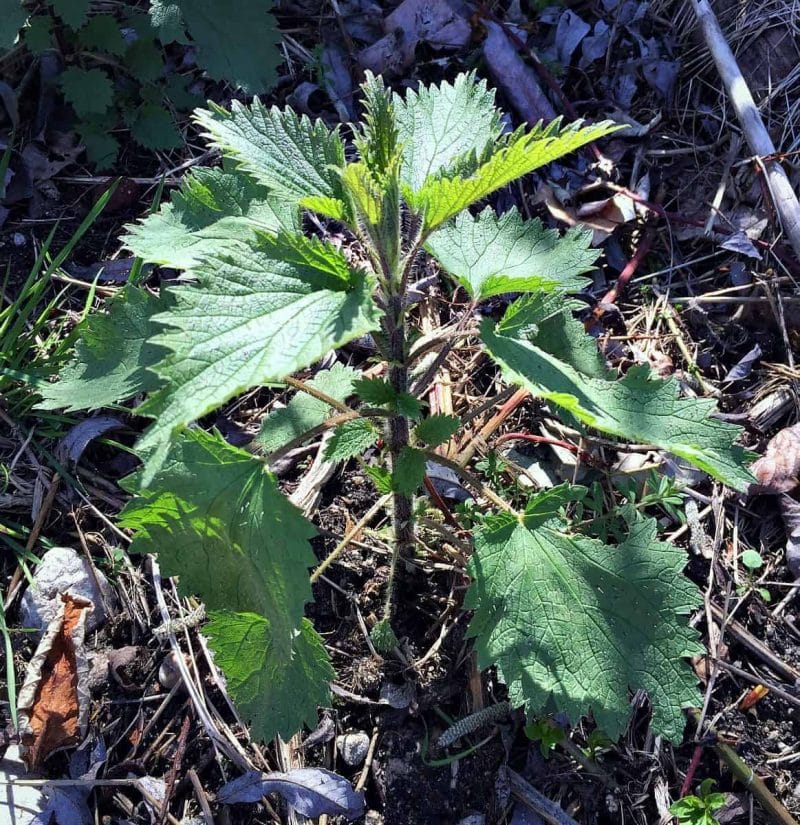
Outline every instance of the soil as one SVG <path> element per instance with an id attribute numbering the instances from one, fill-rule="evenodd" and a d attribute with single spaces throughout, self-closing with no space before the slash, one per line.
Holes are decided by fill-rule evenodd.
<path id="1" fill-rule="evenodd" d="M 364 787 L 370 825 L 526 823 L 503 771 L 513 768 L 581 825 L 664 822 L 665 799 L 677 799 L 689 771 L 689 789 L 711 777 L 728 797 L 718 821 L 767 823 L 770 819 L 717 756 L 709 735 L 695 741 L 693 724 L 679 747 L 653 737 L 646 697 L 633 696 L 633 720 L 620 742 L 595 744 L 591 719 L 577 720 L 566 743 L 550 751 L 526 737 L 523 713 L 515 711 L 442 751 L 434 743 L 453 721 L 507 698 L 494 671 L 478 672 L 461 603 L 468 581 L 460 551 L 426 530 L 417 556 L 402 560 L 396 585 L 398 656 L 373 654 L 366 634 L 381 616 L 390 555 L 383 523 L 374 523 L 315 586 L 307 614 L 323 638 L 337 672 L 331 707 L 323 711 L 317 732 L 305 731 L 289 744 L 294 763 L 329 768 Z M 601 61 L 565 69 L 556 82 L 581 116 L 595 117 L 615 109 L 646 130 L 634 140 L 612 139 L 604 148 L 614 165 L 612 185 L 643 189 L 642 200 L 660 203 L 669 220 L 653 215 L 612 225 L 602 244 L 604 258 L 583 317 L 618 368 L 642 361 L 700 393 L 694 371 L 721 389 L 719 408 L 745 426 L 744 444 L 761 454 L 770 436 L 798 418 L 794 401 L 762 428 L 748 416 L 755 403 L 780 390 L 796 390 L 800 322 L 796 285 L 800 267 L 783 241 L 746 148 L 728 158 L 736 123 L 697 35 L 673 30 L 672 21 L 686 19 L 686 3 L 664 0 L 651 3 L 636 37 L 621 37 Z M 108 747 L 103 779 L 171 778 L 168 812 L 179 823 L 209 804 L 216 822 L 247 825 L 291 821 L 277 804 L 217 806 L 213 794 L 241 771 L 217 754 L 183 687 L 169 688 L 170 653 L 152 630 L 161 624 L 147 561 L 127 554 L 113 525 L 127 496 L 116 483 L 136 467 L 129 451 L 142 424 L 130 415 L 113 440 L 90 444 L 74 471 L 83 488 L 64 482 L 46 506 L 54 466 L 47 462 L 61 435 L 82 416 L 64 416 L 61 431 L 26 406 L 16 418 L 0 401 L 0 463 L 12 467 L 17 500 L 0 501 L 0 565 L 4 597 L 21 578 L 18 553 L 36 523 L 35 555 L 54 545 L 82 546 L 123 595 L 124 608 L 90 640 L 95 653 L 133 648 L 123 665 L 99 670 L 90 705 L 90 732 Z M 688 574 L 716 605 L 736 606 L 735 621 L 789 668 L 800 672 L 800 632 L 797 600 L 777 609 L 794 581 L 783 556 L 786 538 L 776 498 L 724 496 L 715 557 L 699 553 L 685 530 L 675 539 L 689 554 Z M 709 697 L 704 717 L 796 818 L 800 813 L 800 694 L 748 644 L 726 633 L 717 652 L 722 663 L 709 683 L 713 662 L 695 663 Z M 62 249 L 110 181 L 77 163 L 37 187 L 33 196 L 10 205 L 0 230 L 4 306 L 18 294 L 44 241 L 52 231 L 51 250 Z M 49 321 L 79 320 L 91 281 L 84 268 L 125 255 L 118 241 L 123 227 L 148 211 L 160 176 L 188 160 L 193 147 L 158 157 L 129 144 L 112 176 L 121 180 L 113 199 L 80 241 L 64 268 L 84 285 L 68 284 Z M 588 187 L 597 174 L 596 159 L 586 152 L 551 173 L 496 197 L 495 207 L 517 207 L 555 225 L 555 209 L 582 209 L 598 225 L 612 213 L 595 205 L 618 190 Z M 375 501 L 374 487 L 356 463 L 322 487 L 314 550 L 322 560 Z M 202 690 L 256 769 L 286 768 L 280 747 L 255 744 L 230 707 L 203 653 L 201 635 L 191 627 L 182 640 L 195 661 Z M 480 63 L 486 21 L 476 21 L 470 42 L 443 52 L 421 42 L 414 62 L 391 80 L 396 89 L 438 80 Z M 762 259 L 748 257 L 702 234 L 720 179 L 726 180 L 721 210 L 729 223 L 737 209 L 768 219 L 759 240 Z M 740 27 L 726 26 L 733 43 L 746 49 L 745 69 L 762 95 L 766 60 L 775 43 L 799 43 L 786 3 L 746 41 Z M 458 412 L 467 412 L 498 391 L 496 372 L 467 348 L 448 361 Z M 614 95 L 650 40 L 682 66 L 666 97 L 641 80 L 626 107 Z M 98 821 L 164 822 L 137 787 L 96 788 L 89 801 Z M 247 443 L 264 412 L 284 397 L 264 388 L 200 423 L 217 427 L 235 443 Z M 309 54 L 334 27 L 327 3 L 280 4 L 286 30 Z M 283 106 L 302 81 L 318 82 L 314 66 L 291 53 L 281 83 L 265 101 Z M 375 742 L 368 767 L 344 765 L 332 736 L 362 730 Z M 797 86 L 789 85 L 768 106 L 774 138 L 795 132 Z M 20 629 L 13 599 L 7 613 L 18 681 L 25 673 L 36 643 Z M 528 400 L 508 418 L 500 432 L 537 432 L 546 418 L 542 404 Z M 602 303 L 649 230 L 653 248 L 626 290 Z M 465 311 L 464 295 L 439 286 L 443 325 Z M 754 369 L 740 381 L 725 382 L 726 374 L 757 344 L 763 352 Z M 544 54 L 555 26 L 537 22 L 525 29 L 529 47 Z M 750 303 L 693 301 L 715 291 L 745 284 Z M 617 452 L 601 449 L 582 484 L 607 478 Z M 608 2 L 568 4 L 591 25 L 607 18 Z M 43 768 L 47 778 L 69 777 L 71 751 L 54 754 Z M 766 564 L 752 575 L 735 562 L 743 547 L 758 549 Z M 312 455 L 298 461 L 280 482 L 291 493 L 308 468 Z M 700 509 L 712 501 L 716 489 L 705 479 L 691 485 Z M 498 102 L 519 123 L 511 87 L 498 80 Z M 693 618 L 706 643 L 720 635 L 702 610 Z M 518 453 L 554 464 L 549 447 L 521 445 Z M 685 298 L 676 308 L 676 331 L 663 321 L 667 296 Z M 744 710 L 741 702 L 758 684 L 774 688 Z M 372 367 L 369 353 L 350 350 L 346 357 L 357 367 Z M 209 82 L 208 94 L 228 106 L 231 90 Z M 652 509 L 667 533 L 680 529 L 663 509 Z M 519 6 L 534 19 L 526 4 L 492 4 L 501 19 Z M 54 279 L 42 306 L 65 288 L 64 272 Z M 338 116 L 329 100 L 318 113 L 332 124 Z M 481 309 L 496 316 L 505 306 L 498 298 Z M 180 602 L 165 582 L 170 609 L 177 615 Z M 484 479 L 514 487 L 509 473 Z M 14 736 L 5 699 L 0 716 Z M 17 83 L 26 65 L 13 65 L 10 76 Z M 351 50 L 349 68 L 357 81 L 360 70 Z M 708 514 L 703 525 L 713 538 L 716 523 Z M 555 193 L 548 206 L 542 194 L 546 182 Z M 116 285 L 104 282 L 95 304 Z M 157 270 L 147 284 L 158 287 Z"/>

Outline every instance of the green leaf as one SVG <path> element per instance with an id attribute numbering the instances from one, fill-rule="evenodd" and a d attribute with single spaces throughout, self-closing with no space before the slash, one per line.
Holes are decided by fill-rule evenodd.
<path id="1" fill-rule="evenodd" d="M 598 349 L 596 340 L 585 332 L 584 325 L 573 316 L 571 312 L 585 309 L 585 304 L 580 301 L 567 299 L 563 295 L 539 293 L 525 296 L 514 302 L 508 309 L 497 327 L 497 332 L 505 336 L 527 340 L 541 347 L 555 357 L 565 362 L 584 375 L 611 380 L 616 376 L 608 367 L 604 358 Z"/>
<path id="2" fill-rule="evenodd" d="M 679 398 L 678 384 L 674 379 L 660 380 L 654 377 L 647 366 L 632 367 L 621 381 L 605 380 L 580 371 L 579 364 L 564 360 L 564 351 L 554 355 L 549 349 L 549 337 L 543 330 L 531 338 L 515 338 L 498 333 L 498 327 L 489 319 L 483 319 L 480 334 L 490 355 L 500 366 L 506 378 L 564 409 L 578 420 L 596 429 L 635 442 L 643 442 L 655 445 L 685 459 L 716 478 L 739 490 L 746 490 L 754 480 L 745 466 L 751 454 L 733 443 L 742 430 L 738 427 L 710 416 L 716 407 L 712 400 L 700 398 Z M 587 355 L 578 350 L 576 356 Z"/>
<path id="3" fill-rule="evenodd" d="M 428 417 L 418 424 L 413 432 L 416 439 L 434 447 L 447 441 L 453 436 L 460 426 L 461 422 L 460 418 L 456 416 L 441 414 L 436 414 Z"/>
<path id="4" fill-rule="evenodd" d="M 269 619 L 274 650 L 288 656 L 296 628 L 300 625 L 305 603 L 311 599 L 308 569 L 316 562 L 309 542 L 317 531 L 279 490 L 274 476 L 253 456 L 226 443 L 220 436 L 193 429 L 174 441 L 162 468 L 156 473 L 149 488 L 128 503 L 120 516 L 120 524 L 135 531 L 132 552 L 157 554 L 165 576 L 179 576 L 180 592 L 186 595 L 198 594 L 210 609 L 254 612 Z M 141 473 L 126 480 L 125 488 L 140 492 Z"/>
<path id="5" fill-rule="evenodd" d="M 51 0 L 51 4 L 56 15 L 71 28 L 77 30 L 84 24 L 88 16 L 90 4 L 90 0 Z"/>
<path id="6" fill-rule="evenodd" d="M 19 32 L 25 23 L 28 15 L 20 0 L 0 0 L 0 18 L 4 22 L 0 30 L 0 52 L 9 49 L 14 46 Z"/>
<path id="7" fill-rule="evenodd" d="M 470 206 L 513 181 L 591 142 L 618 130 L 620 126 L 610 121 L 585 126 L 579 121 L 561 128 L 561 119 L 556 119 L 546 126 L 538 125 L 526 134 L 521 129 L 509 137 L 491 157 L 474 171 L 453 177 L 434 177 L 427 180 L 417 192 L 408 192 L 408 198 L 414 208 L 424 213 L 425 231 L 431 231 Z"/>
<path id="8" fill-rule="evenodd" d="M 344 148 L 337 131 L 332 132 L 320 121 L 312 122 L 305 116 L 299 117 L 291 110 L 268 109 L 256 98 L 249 108 L 234 100 L 231 113 L 215 106 L 213 111 L 197 110 L 194 118 L 212 145 L 237 162 L 239 166 L 285 199 L 295 202 L 314 196 L 325 196 L 343 200 L 339 170 L 344 167 Z"/>
<path id="9" fill-rule="evenodd" d="M 126 225 L 125 244 L 138 256 L 149 262 L 178 269 L 189 269 L 201 261 L 205 254 L 219 254 L 243 241 L 255 241 L 255 229 L 276 233 L 284 229 L 288 231 L 299 230 L 299 214 L 296 208 L 271 196 L 268 190 L 244 174 L 213 169 L 198 168 L 184 178 L 179 191 L 173 193 L 171 203 L 162 205 L 158 213 L 148 216 L 139 224 Z"/>
<path id="10" fill-rule="evenodd" d="M 362 128 L 355 138 L 355 142 L 362 160 L 375 178 L 379 180 L 392 169 L 398 155 L 398 129 L 392 95 L 387 89 L 381 77 L 376 77 L 368 70 L 362 87 L 364 112 Z"/>
<path id="11" fill-rule="evenodd" d="M 92 121 L 81 121 L 76 128 L 81 142 L 84 146 L 88 160 L 98 171 L 110 169 L 116 160 L 119 151 L 120 145 L 114 136 L 108 133 L 108 131 Z"/>
<path id="12" fill-rule="evenodd" d="M 113 88 L 111 80 L 107 74 L 100 69 L 83 69 L 73 66 L 65 69 L 61 77 L 61 81 L 65 99 L 73 108 L 78 116 L 89 116 L 106 112 L 113 100 Z"/>
<path id="13" fill-rule="evenodd" d="M 329 461 L 345 461 L 352 457 L 360 455 L 375 443 L 380 434 L 374 425 L 368 419 L 358 418 L 347 421 L 336 427 L 325 448 L 325 458 Z"/>
<path id="14" fill-rule="evenodd" d="M 348 209 L 346 204 L 339 199 L 327 196 L 311 196 L 300 199 L 300 206 L 324 216 L 344 223 L 348 218 Z"/>
<path id="15" fill-rule="evenodd" d="M 392 479 L 391 475 L 387 470 L 380 466 L 368 466 L 364 468 L 366 473 L 374 483 L 377 490 L 382 495 L 392 492 Z"/>
<path id="16" fill-rule="evenodd" d="M 277 381 L 315 362 L 329 351 L 374 329 L 380 317 L 371 297 L 371 285 L 364 272 L 350 269 L 347 282 L 339 276 L 347 265 L 342 253 L 331 246 L 308 241 L 304 260 L 301 239 L 261 235 L 257 242 L 239 245 L 219 254 L 210 254 L 191 271 L 198 283 L 170 291 L 175 297 L 175 307 L 153 319 L 166 329 L 152 340 L 171 352 L 155 369 L 167 385 L 143 405 L 139 411 L 156 419 L 139 443 L 139 448 L 149 455 L 144 483 L 148 483 L 163 458 L 173 433 L 236 395 L 258 385 Z"/>
<path id="17" fill-rule="evenodd" d="M 154 332 L 150 322 L 154 315 L 166 308 L 166 300 L 155 298 L 143 289 L 127 286 L 106 302 L 106 312 L 91 314 L 82 322 L 73 360 L 60 370 L 60 381 L 40 389 L 42 400 L 37 406 L 41 409 L 63 409 L 69 412 L 80 410 L 92 410 L 123 401 L 137 394 L 155 390 L 160 382 L 150 368 L 163 357 L 165 350 L 147 339 Z"/>
<path id="18" fill-rule="evenodd" d="M 197 48 L 197 62 L 214 80 L 224 80 L 235 84 L 251 94 L 265 91 L 271 88 L 277 80 L 277 69 L 283 60 L 279 47 L 280 39 L 275 20 L 271 13 L 272 0 L 254 0 L 224 5 L 224 18 L 220 17 L 222 10 L 216 0 L 180 0 L 179 5 L 186 28 Z"/>
<path id="19" fill-rule="evenodd" d="M 704 651 L 684 615 L 703 602 L 695 586 L 680 573 L 687 560 L 682 550 L 656 540 L 657 523 L 650 519 L 632 519 L 626 540 L 615 547 L 583 536 L 569 535 L 547 526 L 530 529 L 509 516 L 494 517 L 475 536 L 475 550 L 468 568 L 473 581 L 464 606 L 475 611 L 468 633 L 475 638 L 480 668 L 496 665 L 514 706 L 524 705 L 529 715 L 540 713 L 549 702 L 574 721 L 590 710 L 596 722 L 616 740 L 630 717 L 629 690 L 646 689 L 652 701 L 654 731 L 679 742 L 686 722 L 681 708 L 700 703 L 695 677 L 685 657 Z"/>
<path id="20" fill-rule="evenodd" d="M 180 3 L 172 2 L 168 0 L 151 0 L 149 11 L 150 18 L 153 28 L 157 29 L 160 41 L 165 45 L 174 42 L 185 44 L 189 42 L 185 34 L 185 26 L 182 15 Z"/>
<path id="21" fill-rule="evenodd" d="M 400 392 L 390 405 L 390 409 L 399 414 L 407 417 L 413 420 L 418 420 L 422 414 L 422 403 L 409 392 Z"/>
<path id="22" fill-rule="evenodd" d="M 153 150 L 161 150 L 174 149 L 183 145 L 183 139 L 175 124 L 174 120 L 168 109 L 163 106 L 152 103 L 148 103 L 140 108 L 130 130 L 132 138 L 143 148 Z"/>
<path id="23" fill-rule="evenodd" d="M 375 624 L 370 633 L 370 638 L 376 650 L 380 653 L 389 653 L 397 647 L 399 642 L 394 632 L 388 619 L 384 618 Z"/>
<path id="24" fill-rule="evenodd" d="M 397 128 L 397 141 L 402 147 L 401 180 L 413 191 L 418 191 L 429 177 L 440 173 L 475 165 L 476 159 L 489 150 L 501 135 L 503 128 L 500 113 L 494 106 L 494 91 L 487 88 L 485 80 L 476 82 L 474 73 L 458 75 L 453 84 L 444 81 L 440 86 L 423 86 L 416 92 L 408 90 L 405 100 L 395 94 L 394 105 Z"/>
<path id="25" fill-rule="evenodd" d="M 299 390 L 291 399 L 286 406 L 272 411 L 262 419 L 259 432 L 255 438 L 255 442 L 262 451 L 268 455 L 321 424 L 329 417 L 332 407 L 325 402 Z M 338 363 L 328 370 L 322 370 L 306 383 L 310 386 L 341 402 L 354 393 L 353 384 L 359 373 L 350 367 Z"/>
<path id="26" fill-rule="evenodd" d="M 740 559 L 743 565 L 752 571 L 758 570 L 764 564 L 762 556 L 755 550 L 751 548 L 748 548 L 741 554 Z"/>
<path id="27" fill-rule="evenodd" d="M 385 379 L 377 378 L 362 378 L 355 381 L 353 385 L 354 391 L 363 402 L 372 406 L 382 406 L 390 404 L 395 400 L 396 396 L 395 390 Z"/>
<path id="28" fill-rule="evenodd" d="M 103 51 L 116 56 L 121 56 L 126 51 L 126 45 L 122 35 L 119 22 L 112 14 L 99 14 L 93 16 L 89 21 L 78 33 L 78 39 L 83 48 L 94 51 Z"/>
<path id="29" fill-rule="evenodd" d="M 135 78 L 142 83 L 151 83 L 157 80 L 165 71 L 163 55 L 152 36 L 136 39 L 127 49 L 124 56 L 124 64 Z"/>
<path id="30" fill-rule="evenodd" d="M 402 449 L 392 468 L 392 491 L 411 496 L 419 487 L 423 481 L 425 473 L 426 461 L 424 453 L 420 450 L 407 446 Z"/>
<path id="31" fill-rule="evenodd" d="M 208 635 L 215 662 L 225 672 L 227 687 L 241 714 L 250 725 L 254 737 L 267 741 L 279 735 L 286 740 L 304 726 L 315 728 L 317 720 L 317 707 L 330 704 L 329 685 L 335 675 L 323 643 L 307 619 L 302 621 L 298 635 L 293 639 L 291 656 L 278 655 L 274 647 L 270 623 L 265 617 L 250 613 L 237 613 L 229 611 L 214 611 L 202 632 Z"/>
<path id="32" fill-rule="evenodd" d="M 202 96 L 191 90 L 192 82 L 191 76 L 183 76 L 176 74 L 170 74 L 164 81 L 163 87 L 157 87 L 159 92 L 163 92 L 163 96 L 171 102 L 174 108 L 180 111 L 188 111 L 193 109 L 204 102 Z"/>
<path id="33" fill-rule="evenodd" d="M 548 291 L 579 292 L 589 282 L 580 276 L 591 270 L 599 252 L 590 248 L 591 232 L 575 229 L 568 231 L 562 238 L 556 230 L 545 228 L 539 219 L 524 221 L 515 208 L 499 216 L 489 207 L 475 217 L 466 212 L 434 232 L 426 244 L 427 251 L 478 301 L 503 293 Z"/>
<path id="34" fill-rule="evenodd" d="M 39 15 L 30 18 L 23 32 L 25 44 L 32 54 L 39 55 L 53 47 L 53 38 L 52 34 L 53 18 L 48 15 Z M 0 49 L 4 48 L 1 42 L 0 43 Z"/>

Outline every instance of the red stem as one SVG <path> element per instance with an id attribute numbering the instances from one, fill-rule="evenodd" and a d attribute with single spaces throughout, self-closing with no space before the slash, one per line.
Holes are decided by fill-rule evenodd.
<path id="1" fill-rule="evenodd" d="M 691 788 L 693 780 L 700 762 L 703 752 L 703 745 L 698 744 L 695 748 L 684 780 L 681 787 L 679 799 L 687 796 Z"/>

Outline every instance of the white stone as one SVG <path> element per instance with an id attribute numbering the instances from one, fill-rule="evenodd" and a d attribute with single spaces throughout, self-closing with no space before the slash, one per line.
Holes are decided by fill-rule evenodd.
<path id="1" fill-rule="evenodd" d="M 370 738 L 365 732 L 351 732 L 337 737 L 336 744 L 339 751 L 345 764 L 351 767 L 359 766 L 365 759 L 369 750 Z"/>
<path id="2" fill-rule="evenodd" d="M 95 608 L 88 614 L 86 630 L 90 632 L 100 627 L 107 619 L 104 601 L 112 609 L 116 604 L 116 597 L 104 574 L 73 549 L 64 547 L 54 547 L 45 554 L 33 577 L 33 582 L 25 591 L 20 602 L 20 619 L 24 627 L 34 628 L 41 633 L 56 615 L 60 594 L 67 593 L 89 599 Z"/>
<path id="3" fill-rule="evenodd" d="M 4 756 L 0 761 L 0 822 L 12 825 L 30 825 L 43 809 L 45 800 L 38 786 L 16 785 L 11 784 L 16 779 L 28 779 L 26 768 L 21 758 L 18 745 L 10 745 L 7 749 Z"/>

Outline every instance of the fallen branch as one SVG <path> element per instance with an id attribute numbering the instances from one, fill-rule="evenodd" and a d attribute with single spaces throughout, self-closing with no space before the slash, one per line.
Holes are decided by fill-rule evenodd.
<path id="1" fill-rule="evenodd" d="M 776 149 L 764 125 L 754 100 L 731 49 L 725 38 L 715 14 L 707 0 L 691 0 L 707 45 L 719 71 L 723 84 L 735 110 L 743 132 L 751 149 L 765 173 L 767 183 L 784 231 L 792 246 L 796 255 L 800 260 L 800 203 L 784 170 L 776 160 L 772 159 L 776 154 Z"/>

